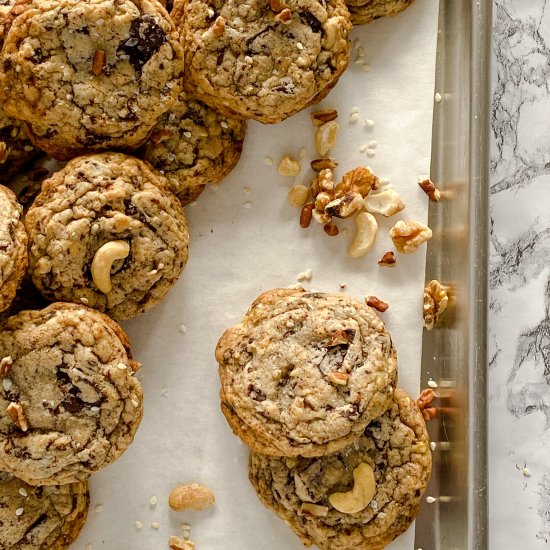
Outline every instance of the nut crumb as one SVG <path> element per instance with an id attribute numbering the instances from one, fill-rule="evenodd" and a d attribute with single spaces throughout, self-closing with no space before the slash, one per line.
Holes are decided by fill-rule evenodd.
<path id="1" fill-rule="evenodd" d="M 341 282 L 340 284 L 339 282 L 339 286 L 341 289 L 345 289 L 347 287 L 347 283 L 343 282 Z"/>
<path id="2" fill-rule="evenodd" d="M 337 225 L 330 223 L 328 223 L 324 225 L 323 229 L 326 234 L 330 236 L 337 236 L 339 233 L 339 229 Z"/>
<path id="3" fill-rule="evenodd" d="M 337 385 L 346 385 L 348 381 L 349 377 L 349 374 L 337 371 L 332 371 L 327 375 L 327 379 L 331 382 Z"/>
<path id="4" fill-rule="evenodd" d="M 389 233 L 398 252 L 405 254 L 411 253 L 417 250 L 420 245 L 429 240 L 432 236 L 432 232 L 430 228 L 418 222 L 410 220 L 405 221 L 400 220 L 391 228 Z"/>
<path id="5" fill-rule="evenodd" d="M 220 16 L 218 16 L 214 22 L 213 26 L 212 27 L 212 32 L 215 37 L 219 37 L 220 36 L 224 33 L 226 21 L 224 17 Z"/>
<path id="6" fill-rule="evenodd" d="M 369 194 L 364 200 L 365 209 L 372 214 L 379 214 L 385 217 L 390 217 L 405 209 L 405 204 L 399 194 L 392 189 L 387 189 L 383 191 L 375 194 Z"/>
<path id="7" fill-rule="evenodd" d="M 365 299 L 366 304 L 380 312 L 384 312 L 389 308 L 389 304 L 381 300 L 375 296 L 367 296 Z"/>
<path id="8" fill-rule="evenodd" d="M 325 169 L 329 169 L 332 170 L 338 166 L 338 162 L 336 160 L 329 158 L 321 158 L 319 159 L 315 159 L 311 161 L 310 166 L 315 172 L 319 172 Z"/>
<path id="9" fill-rule="evenodd" d="M 103 505 L 101 504 L 97 504 L 95 507 L 95 512 L 97 513 L 101 513 L 103 509 Z"/>
<path id="10" fill-rule="evenodd" d="M 424 191 L 431 201 L 435 202 L 439 202 L 441 198 L 441 192 L 436 187 L 434 183 L 429 179 L 418 179 L 418 183 L 422 190 Z"/>
<path id="11" fill-rule="evenodd" d="M 437 280 L 432 280 L 424 287 L 424 298 L 423 313 L 424 325 L 427 330 L 432 330 L 438 321 L 439 317 L 447 308 L 449 300 L 447 288 Z"/>
<path id="12" fill-rule="evenodd" d="M 396 263 L 396 259 L 395 254 L 393 251 L 389 251 L 384 254 L 380 260 L 378 260 L 378 264 L 381 266 L 390 267 L 394 267 Z"/>
<path id="13" fill-rule="evenodd" d="M 175 511 L 181 511 L 189 509 L 198 510 L 204 510 L 214 505 L 215 501 L 215 496 L 211 490 L 199 484 L 190 484 L 188 485 L 179 485 L 173 489 L 169 496 L 169 506 Z"/>
<path id="14" fill-rule="evenodd" d="M 321 110 L 314 111 L 310 113 L 310 117 L 312 121 L 315 126 L 320 126 L 328 122 L 335 120 L 338 116 L 338 112 L 334 109 L 319 109 Z"/>
<path id="15" fill-rule="evenodd" d="M 299 161 L 291 158 L 288 154 L 282 157 L 282 158 L 278 166 L 278 173 L 283 176 L 288 177 L 295 177 L 300 173 L 301 169 L 301 165 Z"/>
<path id="16" fill-rule="evenodd" d="M 290 205 L 296 207 L 303 207 L 307 203 L 309 196 L 309 189 L 305 186 L 301 184 L 296 184 L 289 190 L 288 195 L 288 200 Z"/>
<path id="17" fill-rule="evenodd" d="M 169 548 L 172 550 L 194 550 L 195 546 L 194 542 L 190 540 L 184 540 L 180 538 L 172 535 L 169 539 Z"/>

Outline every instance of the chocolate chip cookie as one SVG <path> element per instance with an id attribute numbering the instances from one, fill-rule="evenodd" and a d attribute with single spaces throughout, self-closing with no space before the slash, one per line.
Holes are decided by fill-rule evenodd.
<path id="1" fill-rule="evenodd" d="M 277 123 L 299 111 L 324 95 L 324 91 L 334 85 L 349 63 L 349 49 L 348 36 L 351 29 L 348 10 L 343 0 L 224 0 L 176 0 L 172 14 L 182 33 L 186 50 L 186 83 L 198 98 L 226 115 L 255 119 L 265 123 Z"/>
<path id="2" fill-rule="evenodd" d="M 83 153 L 108 149 L 133 149 L 143 144 L 161 115 L 168 110 L 180 91 L 183 67 L 183 53 L 175 26 L 164 8 L 155 0 L 20 0 L 17 6 L 17 16 L 11 15 L 0 58 L 0 99 L 7 114 L 26 122 L 30 138 L 37 146 L 59 159 L 67 159 Z"/>
<path id="3" fill-rule="evenodd" d="M 227 330 L 218 343 L 216 357 L 220 367 L 222 409 L 233 431 L 255 451 L 276 456 L 319 456 L 340 450 L 358 438 L 371 420 L 379 416 L 390 406 L 397 377 L 396 353 L 384 324 L 372 309 L 343 295 L 308 292 L 304 290 L 275 289 L 260 296 L 249 309 L 241 323 Z"/>
<path id="4" fill-rule="evenodd" d="M 27 235 L 22 220 L 22 209 L 16 200 L 15 194 L 9 189 L 0 184 L 0 312 L 6 310 L 10 305 L 15 297 L 19 285 L 25 273 L 27 266 Z"/>
<path id="5" fill-rule="evenodd" d="M 14 4 L 16 0 L 0 0 L 0 50 L 3 43 L 5 33 L 8 23 L 8 17 Z"/>
<path id="6" fill-rule="evenodd" d="M 58 486 L 33 487 L 6 473 L 0 473 L 0 548 L 7 550 L 65 550 L 75 541 L 87 517 L 89 502 L 88 486 L 86 482 L 81 482 Z"/>
<path id="7" fill-rule="evenodd" d="M 431 473 L 431 454 L 424 420 L 415 402 L 401 390 L 397 389 L 391 406 L 387 412 L 370 424 L 356 442 L 338 453 L 319 458 L 275 458 L 251 452 L 249 467 L 249 477 L 261 501 L 286 521 L 307 546 L 315 544 L 322 550 L 352 550 L 360 548 L 380 550 L 408 528 L 416 516 Z"/>
<path id="8" fill-rule="evenodd" d="M 104 314 L 76 304 L 56 303 L 40 311 L 24 311 L 4 322 L 0 336 L 0 470 L 10 473 L 32 485 L 57 485 L 86 480 L 92 473 L 108 465 L 121 456 L 131 443 L 142 418 L 142 391 L 140 383 L 132 376 L 140 366 L 131 356 L 129 340 L 121 328 Z"/>
<path id="9" fill-rule="evenodd" d="M 164 114 L 154 129 L 150 139 L 140 156 L 148 161 L 165 175 L 170 187 L 184 205 L 195 200 L 209 183 L 218 183 L 229 173 L 239 160 L 242 151 L 246 125 L 244 121 L 225 117 L 190 95 L 183 91 L 168 112 Z"/>
<path id="10" fill-rule="evenodd" d="M 396 15 L 411 5 L 415 0 L 346 0 L 347 5 L 350 12 L 352 24 L 356 25 L 365 24 L 385 16 L 392 16 Z"/>
<path id="11" fill-rule="evenodd" d="M 25 221 L 29 235 L 29 269 L 34 283 L 48 300 L 70 301 L 84 304 L 107 313 L 115 319 L 126 319 L 139 315 L 162 300 L 178 279 L 187 261 L 189 234 L 183 209 L 178 200 L 165 186 L 166 180 L 145 162 L 119 153 L 104 153 L 72 159 L 62 170 L 43 182 L 41 191 L 26 216 Z"/>

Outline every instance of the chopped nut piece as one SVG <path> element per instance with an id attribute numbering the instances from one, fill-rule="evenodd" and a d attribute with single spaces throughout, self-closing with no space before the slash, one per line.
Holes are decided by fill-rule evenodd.
<path id="1" fill-rule="evenodd" d="M 275 20 L 276 20 L 284 24 L 290 22 L 292 18 L 292 13 L 290 9 L 286 8 L 279 13 L 275 16 Z"/>
<path id="2" fill-rule="evenodd" d="M 381 312 L 385 312 L 389 307 L 389 304 L 381 300 L 375 296 L 367 296 L 365 299 L 366 304 L 371 307 Z"/>
<path id="3" fill-rule="evenodd" d="M 281 12 L 282 10 L 286 8 L 286 7 L 285 3 L 281 0 L 268 0 L 268 3 L 271 10 L 277 13 Z"/>
<path id="4" fill-rule="evenodd" d="M 348 192 L 343 196 L 332 201 L 325 206 L 325 211 L 328 215 L 343 219 L 348 218 L 360 211 L 363 207 L 363 198 L 360 193 L 352 192 Z"/>
<path id="5" fill-rule="evenodd" d="M 333 159 L 327 158 L 323 158 L 317 159 L 312 160 L 310 164 L 312 169 L 316 172 L 320 172 L 321 170 L 328 169 L 332 170 L 338 166 L 338 162 Z"/>
<path id="6" fill-rule="evenodd" d="M 27 421 L 25 417 L 23 409 L 21 405 L 17 403 L 11 402 L 7 408 L 7 412 L 11 420 L 15 424 L 24 432 L 28 431 L 28 426 Z"/>
<path id="7" fill-rule="evenodd" d="M 301 170 L 301 165 L 299 161 L 293 159 L 288 155 L 284 155 L 279 163 L 278 170 L 279 174 L 286 177 L 294 177 L 298 175 Z"/>
<path id="8" fill-rule="evenodd" d="M 369 252 L 373 245 L 378 231 L 378 225 L 373 215 L 366 212 L 360 212 L 355 219 L 356 227 L 356 231 L 354 239 L 348 250 L 348 255 L 353 258 L 360 258 L 364 256 Z"/>
<path id="9" fill-rule="evenodd" d="M 302 503 L 300 509 L 299 515 L 310 515 L 320 517 L 324 517 L 328 515 L 328 507 L 309 503 Z"/>
<path id="10" fill-rule="evenodd" d="M 215 37 L 219 37 L 220 36 L 224 33 L 226 21 L 224 17 L 220 16 L 218 16 L 214 22 L 213 26 L 212 27 L 212 32 Z"/>
<path id="11" fill-rule="evenodd" d="M 317 128 L 315 136 L 315 142 L 318 153 L 321 157 L 326 156 L 336 143 L 336 139 L 339 128 L 339 124 L 334 120 L 332 120 L 323 124 Z"/>
<path id="12" fill-rule="evenodd" d="M 366 508 L 376 494 L 376 481 L 372 467 L 366 463 L 362 463 L 353 470 L 354 485 L 351 491 L 345 492 L 340 492 L 329 495 L 329 502 L 335 509 L 343 513 L 350 514 L 357 513 Z"/>
<path id="13" fill-rule="evenodd" d="M 13 365 L 13 360 L 11 356 L 6 356 L 0 360 L 0 377 L 4 378 L 4 377 L 8 376 L 10 372 Z"/>
<path id="14" fill-rule="evenodd" d="M 172 550 L 194 550 L 195 546 L 194 542 L 189 540 L 184 540 L 180 538 L 175 536 L 171 536 L 169 540 L 169 548 Z"/>
<path id="15" fill-rule="evenodd" d="M 447 288 L 438 281 L 436 280 L 432 280 L 424 287 L 424 302 L 423 311 L 424 325 L 427 330 L 432 330 L 437 322 L 439 317 L 447 308 L 449 300 Z"/>
<path id="16" fill-rule="evenodd" d="M 405 221 L 398 221 L 391 229 L 389 233 L 398 252 L 405 254 L 411 253 L 417 250 L 420 245 L 429 240 L 432 236 L 432 232 L 430 228 L 418 222 L 410 220 Z"/>
<path id="17" fill-rule="evenodd" d="M 309 190 L 305 185 L 297 184 L 292 187 L 289 191 L 288 196 L 288 200 L 291 205 L 295 207 L 300 207 L 304 206 L 307 202 L 309 195 Z"/>
<path id="18" fill-rule="evenodd" d="M 338 112 L 334 109 L 322 109 L 310 113 L 311 120 L 315 126 L 320 126 L 328 122 L 335 120 L 338 116 Z"/>
<path id="19" fill-rule="evenodd" d="M 315 198 L 315 208 L 320 212 L 324 212 L 327 205 L 331 202 L 332 198 L 330 194 L 328 192 L 322 191 L 317 194 Z"/>
<path id="20" fill-rule="evenodd" d="M 423 390 L 420 395 L 416 402 L 420 410 L 424 410 L 436 397 L 434 390 L 430 388 L 426 388 L 428 389 Z"/>
<path id="21" fill-rule="evenodd" d="M 364 204 L 367 211 L 374 214 L 380 214 L 386 217 L 392 216 L 401 211 L 405 208 L 405 204 L 399 195 L 392 188 L 378 193 L 368 195 L 364 200 Z"/>
<path id="22" fill-rule="evenodd" d="M 339 230 L 337 226 L 333 224 L 329 223 L 326 223 L 323 228 L 325 233 L 330 236 L 336 236 L 339 234 Z"/>
<path id="23" fill-rule="evenodd" d="M 313 180 L 311 184 L 311 194 L 315 199 L 320 192 L 325 191 L 332 194 L 334 190 L 334 175 L 332 169 L 322 169 L 319 173 Z"/>
<path id="24" fill-rule="evenodd" d="M 419 185 L 429 198 L 432 202 L 439 202 L 441 198 L 441 193 L 436 187 L 434 183 L 429 179 L 419 179 L 418 182 Z"/>
<path id="25" fill-rule="evenodd" d="M 378 262 L 379 266 L 393 267 L 396 263 L 396 259 L 395 255 L 393 251 L 387 251 Z"/>
<path id="26" fill-rule="evenodd" d="M 332 221 L 332 217 L 327 214 L 316 209 L 312 211 L 312 215 L 316 222 L 320 224 L 330 224 Z"/>
<path id="27" fill-rule="evenodd" d="M 336 371 L 331 371 L 327 376 L 328 380 L 335 384 L 340 385 L 346 385 L 349 378 L 349 374 Z"/>
<path id="28" fill-rule="evenodd" d="M 344 174 L 341 182 L 335 187 L 335 198 L 350 192 L 358 192 L 362 197 L 366 197 L 378 182 L 378 178 L 369 167 L 360 166 Z"/>
<path id="29" fill-rule="evenodd" d="M 302 208 L 300 216 L 300 225 L 302 228 L 306 228 L 310 225 L 312 218 L 312 213 L 315 207 L 314 203 L 308 203 Z"/>
<path id="30" fill-rule="evenodd" d="M 330 348 L 340 345 L 346 345 L 352 342 L 353 336 L 351 332 L 344 330 L 338 330 L 333 333 L 327 346 Z"/>
<path id="31" fill-rule="evenodd" d="M 433 407 L 429 407 L 431 408 L 426 408 L 422 410 L 423 418 L 427 421 L 433 420 L 437 415 L 437 408 Z"/>
<path id="32" fill-rule="evenodd" d="M 95 51 L 92 62 L 92 73 L 96 76 L 100 76 L 104 69 L 106 65 L 106 55 L 105 51 L 99 49 Z"/>
<path id="33" fill-rule="evenodd" d="M 199 484 L 191 484 L 187 485 L 181 485 L 174 488 L 170 494 L 169 499 L 169 506 L 175 511 L 181 511 L 189 509 L 198 510 L 204 510 L 214 505 L 215 501 L 215 497 L 211 490 Z"/>

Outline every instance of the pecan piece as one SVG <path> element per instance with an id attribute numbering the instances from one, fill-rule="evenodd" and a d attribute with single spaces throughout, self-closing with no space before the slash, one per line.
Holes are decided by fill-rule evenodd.
<path id="1" fill-rule="evenodd" d="M 292 14 L 290 10 L 291 9 L 285 8 L 279 13 L 275 16 L 276 20 L 282 23 L 286 23 L 290 22 L 292 18 Z"/>
<path id="2" fill-rule="evenodd" d="M 338 162 L 336 160 L 329 158 L 321 158 L 312 160 L 310 164 L 312 169 L 316 172 L 320 172 L 321 170 L 328 169 L 332 170 L 338 166 Z"/>
<path id="3" fill-rule="evenodd" d="M 281 0 L 268 0 L 268 2 L 270 9 L 276 13 L 283 11 L 286 7 L 285 3 Z"/>
<path id="4" fill-rule="evenodd" d="M 339 230 L 337 226 L 331 223 L 326 223 L 323 228 L 325 233 L 330 236 L 336 236 L 339 234 Z"/>
<path id="5" fill-rule="evenodd" d="M 300 216 L 300 225 L 302 228 L 306 228 L 310 225 L 312 218 L 312 212 L 315 207 L 314 203 L 309 203 L 304 205 L 301 211 Z"/>
<path id="6" fill-rule="evenodd" d="M 322 109 L 310 113 L 310 117 L 312 121 L 315 126 L 320 126 L 328 122 L 335 120 L 338 116 L 338 112 L 334 109 Z"/>
<path id="7" fill-rule="evenodd" d="M 393 251 L 389 251 L 384 254 L 380 260 L 378 260 L 378 264 L 381 266 L 391 267 L 395 266 L 396 262 L 396 258 L 394 253 Z"/>
<path id="8" fill-rule="evenodd" d="M 434 390 L 430 388 L 426 388 L 428 389 L 423 390 L 420 395 L 416 402 L 420 410 L 423 410 L 431 404 L 436 397 Z"/>
<path id="9" fill-rule="evenodd" d="M 92 62 L 92 73 L 96 76 L 100 76 L 102 73 L 106 65 L 106 54 L 104 50 L 99 49 L 95 51 Z"/>
<path id="10" fill-rule="evenodd" d="M 212 27 L 212 32 L 215 37 L 219 37 L 220 36 L 224 33 L 225 29 L 226 20 L 222 16 L 218 16 L 214 22 L 213 26 Z"/>
<path id="11" fill-rule="evenodd" d="M 384 312 L 389 308 L 389 304 L 381 300 L 375 296 L 367 296 L 365 299 L 366 304 L 380 312 Z"/>
<path id="12" fill-rule="evenodd" d="M 429 200 L 435 202 L 439 202 L 441 198 L 441 192 L 437 189 L 435 185 L 430 179 L 425 179 L 423 180 L 419 179 L 418 183 L 421 188 L 426 194 L 429 198 Z"/>

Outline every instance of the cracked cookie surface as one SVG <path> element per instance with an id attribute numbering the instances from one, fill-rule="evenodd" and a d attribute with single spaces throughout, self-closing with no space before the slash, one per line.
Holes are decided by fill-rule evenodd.
<path id="1" fill-rule="evenodd" d="M 86 480 L 89 476 L 119 458 L 132 442 L 142 417 L 142 391 L 140 383 L 132 375 L 140 366 L 131 356 L 128 338 L 121 328 L 104 314 L 76 304 L 56 303 L 40 311 L 24 311 L 4 322 L 0 334 L 0 359 L 2 363 L 2 384 L 0 388 L 0 470 L 10 473 L 32 485 L 56 485 Z"/>
<path id="2" fill-rule="evenodd" d="M 384 324 L 372 309 L 343 295 L 314 293 L 303 290 L 275 289 L 260 296 L 249 309 L 241 323 L 227 330 L 218 343 L 216 357 L 220 367 L 222 409 L 233 431 L 254 450 L 276 456 L 318 456 L 337 451 L 357 439 L 371 420 L 379 416 L 390 406 L 397 376 L 396 353 Z"/>
<path id="3" fill-rule="evenodd" d="M 351 29 L 348 10 L 343 0 L 330 0 L 323 2 L 316 0 L 207 0 L 176 0 L 172 14 L 182 33 L 186 50 L 186 86 L 201 100 L 229 116 L 255 119 L 265 123 L 275 123 L 283 120 L 321 98 L 336 82 L 349 63 L 349 50 L 348 35 Z"/>
<path id="4" fill-rule="evenodd" d="M 42 190 L 27 213 L 25 221 L 29 236 L 29 270 L 35 284 L 47 299 L 82 303 L 105 312 L 115 319 L 126 319 L 139 315 L 162 300 L 178 279 L 187 261 L 189 235 L 184 212 L 177 198 L 165 188 L 165 179 L 143 161 L 118 153 L 105 153 L 76 158 L 42 184 Z M 110 270 L 105 268 L 113 288 L 107 294 L 99 289 L 92 274 L 92 265 L 99 249 L 111 241 L 123 241 L 129 245 L 128 257 L 113 262 Z"/>
<path id="5" fill-rule="evenodd" d="M 275 458 L 251 452 L 249 467 L 249 477 L 261 501 L 286 521 L 307 546 L 314 544 L 323 550 L 352 550 L 357 548 L 382 549 L 408 528 L 416 516 L 431 473 L 431 455 L 428 436 L 422 415 L 415 403 L 404 391 L 397 389 L 391 406 L 386 413 L 373 421 L 355 443 L 335 454 L 318 458 Z M 345 514 L 333 507 L 329 498 L 333 493 L 350 491 L 354 486 L 354 471 L 360 464 L 367 464 L 374 473 L 374 495 L 361 511 Z"/>
<path id="6" fill-rule="evenodd" d="M 59 486 L 33 487 L 8 474 L 0 472 L 0 548 L 7 550 L 65 550 L 78 536 L 86 520 L 89 504 L 88 482 L 81 482 Z M 17 510 L 23 510 L 18 516 Z"/>
<path id="7" fill-rule="evenodd" d="M 0 312 L 6 310 L 15 298 L 18 287 L 25 273 L 27 265 L 27 235 L 22 220 L 22 207 L 17 203 L 14 192 L 0 184 Z"/>
<path id="8" fill-rule="evenodd" d="M 180 90 L 183 68 L 183 52 L 176 29 L 165 9 L 155 0 L 21 0 L 10 15 L 0 59 L 0 99 L 7 114 L 26 122 L 30 137 L 35 144 L 56 158 L 65 159 L 96 150 L 136 148 L 144 142 L 158 119 L 175 100 Z"/>
<path id="9" fill-rule="evenodd" d="M 246 125 L 244 121 L 225 117 L 182 90 L 174 105 L 161 118 L 155 127 L 149 141 L 145 146 L 140 156 L 149 162 L 167 178 L 171 190 L 183 204 L 188 204 L 199 196 L 207 184 L 218 183 L 229 173 L 239 160 L 242 151 Z"/>
<path id="10" fill-rule="evenodd" d="M 404 10 L 412 4 L 415 0 L 346 0 L 347 5 L 350 12 L 351 20 L 354 25 L 365 24 L 385 16 L 394 16 Z"/>

